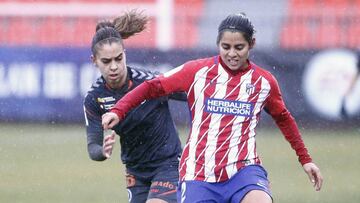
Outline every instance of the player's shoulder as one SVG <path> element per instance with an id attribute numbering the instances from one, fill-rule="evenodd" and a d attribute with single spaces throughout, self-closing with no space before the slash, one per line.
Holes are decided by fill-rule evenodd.
<path id="1" fill-rule="evenodd" d="M 258 76 L 261 76 L 267 80 L 271 82 L 276 81 L 276 80 L 273 74 L 269 71 L 258 65 L 251 61 L 250 62 L 250 63 L 252 67 L 255 72 L 256 73 L 260 75 Z"/>
<path id="2" fill-rule="evenodd" d="M 143 81 L 152 79 L 159 75 L 160 73 L 156 71 L 147 70 L 139 68 L 133 67 L 128 66 L 127 68 L 130 79 L 137 81 Z"/>
<path id="3" fill-rule="evenodd" d="M 219 59 L 218 56 L 212 56 L 214 57 L 201 58 L 188 61 L 178 68 L 184 69 L 183 70 L 186 72 L 190 73 L 194 73 L 204 68 L 210 68 L 217 64 L 218 64 Z"/>
<path id="4" fill-rule="evenodd" d="M 90 88 L 85 96 L 85 101 L 89 101 L 92 100 L 97 97 L 103 92 L 104 92 L 105 86 L 105 82 L 103 78 L 104 77 L 98 77 L 95 82 L 91 85 L 91 88 Z"/>
<path id="5" fill-rule="evenodd" d="M 209 66 L 217 63 L 218 59 L 218 56 L 213 56 L 211 57 L 201 58 L 188 61 L 185 65 L 190 66 L 200 67 Z"/>

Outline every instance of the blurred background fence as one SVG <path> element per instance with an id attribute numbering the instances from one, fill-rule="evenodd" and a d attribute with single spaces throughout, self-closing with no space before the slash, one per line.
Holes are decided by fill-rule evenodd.
<path id="1" fill-rule="evenodd" d="M 34 122 L 82 122 L 82 99 L 93 81 L 98 75 L 98 71 L 90 63 L 90 44 L 97 21 L 114 18 L 125 10 L 136 9 L 141 10 L 150 17 L 150 22 L 146 31 L 125 41 L 129 64 L 140 68 L 160 70 L 164 72 L 179 65 L 188 60 L 217 54 L 216 39 L 217 27 L 221 20 L 231 13 L 245 12 L 251 19 L 256 29 L 257 45 L 250 55 L 257 64 L 269 70 L 278 78 L 287 104 L 295 116 L 304 124 L 345 125 L 355 125 L 359 123 L 360 96 L 359 80 L 348 99 L 344 102 L 345 94 L 356 74 L 356 65 L 358 50 L 360 46 L 360 0 L 278 0 L 272 1 L 260 0 L 254 1 L 246 0 L 242 1 L 230 0 L 223 1 L 207 0 L 89 0 L 0 0 L 0 84 L 0 120 L 7 122 L 27 121 Z M 347 112 L 347 120 L 342 119 L 341 108 Z M 181 115 L 174 115 L 181 122 L 187 120 Z"/>

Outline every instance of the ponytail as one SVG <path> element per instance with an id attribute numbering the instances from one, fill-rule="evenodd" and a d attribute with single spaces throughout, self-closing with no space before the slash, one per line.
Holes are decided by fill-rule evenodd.
<path id="1" fill-rule="evenodd" d="M 148 17 L 141 12 L 139 12 L 136 10 L 131 10 L 116 18 L 112 21 L 103 21 L 99 22 L 96 26 L 96 32 L 92 40 L 92 45 L 91 47 L 93 55 L 96 55 L 97 48 L 102 45 L 106 43 L 118 42 L 123 45 L 123 39 L 126 39 L 135 34 L 143 31 L 146 27 L 148 21 Z"/>

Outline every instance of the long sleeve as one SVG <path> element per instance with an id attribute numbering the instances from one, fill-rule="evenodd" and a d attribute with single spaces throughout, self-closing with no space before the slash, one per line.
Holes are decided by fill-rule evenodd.
<path id="1" fill-rule="evenodd" d="M 295 120 L 287 109 L 282 98 L 281 94 L 280 89 L 274 77 L 271 83 L 271 90 L 270 95 L 266 104 L 265 109 L 272 117 L 281 131 L 285 138 L 290 144 L 293 149 L 295 150 L 298 157 L 299 162 L 303 165 L 307 163 L 312 162 L 312 160 L 305 146 Z"/>
<path id="2" fill-rule="evenodd" d="M 103 155 L 102 150 L 102 146 L 96 143 L 89 143 L 88 146 L 88 150 L 89 156 L 92 160 L 97 161 L 102 161 L 106 160 L 106 157 Z"/>
<path id="3" fill-rule="evenodd" d="M 171 70 L 164 74 L 151 80 L 144 82 L 131 91 L 126 94 L 123 98 L 119 100 L 116 104 L 111 110 L 111 112 L 116 113 L 120 120 L 123 120 L 127 112 L 139 105 L 145 100 L 151 99 L 167 95 L 175 92 L 184 92 L 182 93 L 178 93 L 177 99 L 181 100 L 185 100 L 186 93 L 184 93 L 190 85 L 192 80 L 193 75 L 192 72 L 195 66 L 191 66 L 193 62 L 189 62 L 176 68 Z M 185 66 L 191 67 L 186 69 Z"/>
<path id="4" fill-rule="evenodd" d="M 166 92 L 164 91 L 162 86 L 158 78 L 157 78 L 147 81 L 144 82 L 131 91 L 127 93 L 124 97 L 117 102 L 113 108 L 112 106 L 111 112 L 115 113 L 121 119 L 119 120 L 123 120 L 126 114 L 131 110 L 142 103 L 145 100 L 151 99 L 166 95 Z"/>
<path id="5" fill-rule="evenodd" d="M 88 153 L 90 158 L 95 161 L 102 161 L 106 159 L 102 152 L 103 138 L 103 130 L 101 122 L 101 113 L 100 113 L 98 108 L 95 104 L 95 100 L 89 95 L 85 98 L 84 107 L 84 111 L 86 124 L 87 144 Z"/>

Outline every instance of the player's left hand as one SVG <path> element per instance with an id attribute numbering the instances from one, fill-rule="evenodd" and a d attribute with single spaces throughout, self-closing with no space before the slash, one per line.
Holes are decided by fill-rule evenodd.
<path id="1" fill-rule="evenodd" d="M 117 124 L 118 124 L 120 120 L 118 116 L 114 113 L 113 112 L 109 112 L 104 114 L 103 113 L 102 120 L 102 125 L 105 130 L 111 129 L 112 128 Z"/>
<path id="2" fill-rule="evenodd" d="M 307 174 L 310 180 L 313 183 L 313 187 L 314 185 L 316 191 L 320 191 L 323 182 L 323 178 L 321 174 L 320 170 L 314 163 L 310 162 L 303 165 L 303 168 L 304 170 Z"/>

